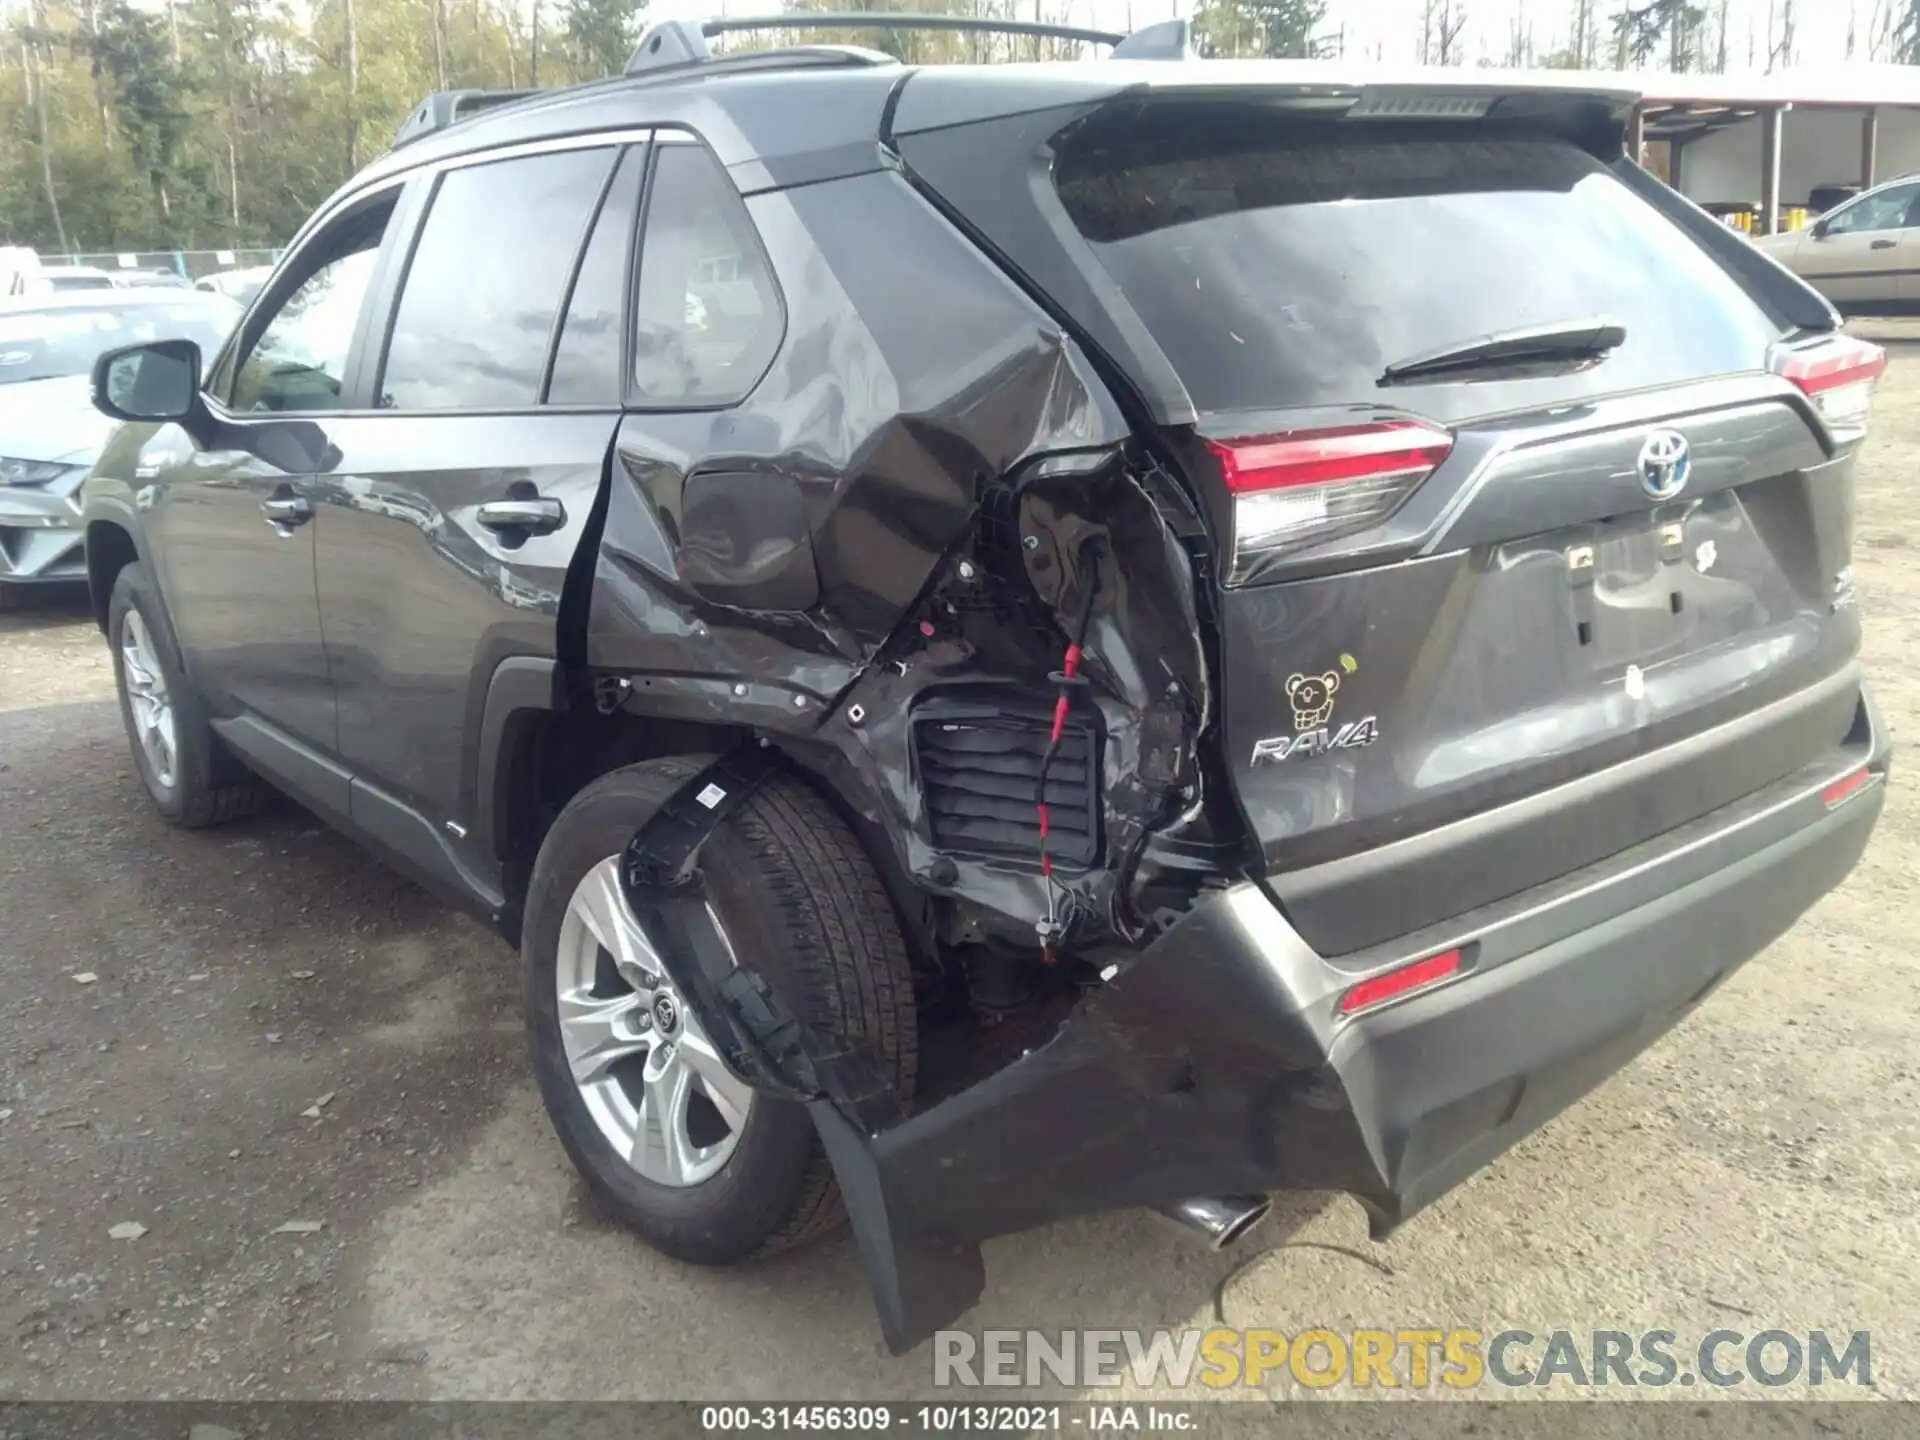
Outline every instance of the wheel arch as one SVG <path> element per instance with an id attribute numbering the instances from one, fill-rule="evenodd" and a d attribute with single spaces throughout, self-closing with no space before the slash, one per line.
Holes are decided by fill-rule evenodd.
<path id="1" fill-rule="evenodd" d="M 146 536 L 132 507 L 116 501 L 103 505 L 97 501 L 88 505 L 84 520 L 84 550 L 91 610 L 103 636 L 108 632 L 111 599 L 120 574 L 132 565 L 143 566 L 152 594 L 156 613 L 147 618 L 158 626 L 188 679 L 192 679 L 166 590 Z"/>
<path id="2" fill-rule="evenodd" d="M 127 565 L 137 563 L 141 558 L 139 549 L 129 528 L 116 519 L 98 518 L 87 521 L 84 534 L 84 551 L 91 608 L 97 624 L 103 634 L 107 631 L 110 600 L 118 575 Z"/>
<path id="3" fill-rule="evenodd" d="M 538 851 L 555 818 L 573 796 L 603 775 L 627 765 L 674 755 L 711 755 L 745 740 L 746 732 L 735 727 L 678 720 L 617 707 L 603 710 L 591 679 L 548 658 L 515 657 L 502 662 L 493 672 L 476 737 L 471 845 L 500 869 L 503 902 L 498 925 L 510 942 L 518 943 L 521 914 Z"/>
<path id="4" fill-rule="evenodd" d="M 573 796 L 603 775 L 621 767 L 671 756 L 712 756 L 755 738 L 747 727 L 691 721 L 647 710 L 616 682 L 606 689 L 550 660 L 520 657 L 502 662 L 491 680 L 478 736 L 472 839 L 480 853 L 499 865 L 504 899 L 498 925 L 509 940 L 518 943 L 522 910 L 538 851 L 555 818 Z M 892 838 L 850 791 L 857 789 L 831 752 L 803 745 L 780 744 L 784 765 L 816 790 L 848 824 L 885 884 L 917 967 L 931 964 L 935 948 L 930 897 L 913 881 Z M 603 695 L 623 697 L 621 703 L 604 710 L 598 700 Z"/>

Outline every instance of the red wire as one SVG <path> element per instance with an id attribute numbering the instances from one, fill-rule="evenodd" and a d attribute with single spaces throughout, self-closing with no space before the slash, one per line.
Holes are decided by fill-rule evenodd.
<path id="1" fill-rule="evenodd" d="M 1050 830 L 1050 814 L 1042 794 L 1036 801 L 1040 849 L 1040 873 L 1049 884 L 1053 873 L 1047 842 Z M 1063 684 L 1062 692 L 1057 699 L 1049 742 L 1049 756 L 1062 739 L 1070 708 L 1070 697 Z M 1080 644 L 1070 642 L 1063 660 L 1062 672 L 1065 682 L 1071 682 L 1076 676 L 1082 652 Z M 1047 962 L 1052 963 L 1053 956 L 1050 948 L 1043 953 Z M 1042 784 L 1044 787 L 1044 765 Z"/>

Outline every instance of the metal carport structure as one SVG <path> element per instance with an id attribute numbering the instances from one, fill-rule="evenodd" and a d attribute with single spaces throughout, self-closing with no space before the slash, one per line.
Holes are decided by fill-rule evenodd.
<path id="1" fill-rule="evenodd" d="M 1689 154 L 1709 145 L 1731 152 L 1732 131 L 1758 128 L 1758 232 L 1774 233 L 1783 203 L 1782 162 L 1791 117 L 1819 115 L 1827 152 L 1832 155 L 1833 117 L 1857 117 L 1857 153 L 1831 164 L 1853 170 L 1843 178 L 1868 188 L 1883 176 L 1883 127 L 1890 120 L 1899 130 L 1899 153 L 1892 174 L 1920 168 L 1920 67 L 1852 65 L 1818 72 L 1785 72 L 1775 75 L 1708 75 L 1645 73 L 1623 78 L 1645 97 L 1635 113 L 1629 141 L 1632 153 L 1644 160 L 1647 142 L 1666 141 L 1669 147 L 1669 183 L 1698 200 L 1715 200 L 1690 181 Z"/>

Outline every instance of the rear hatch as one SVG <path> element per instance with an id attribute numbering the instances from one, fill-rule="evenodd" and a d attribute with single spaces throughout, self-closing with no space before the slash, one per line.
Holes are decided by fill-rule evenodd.
<path id="1" fill-rule="evenodd" d="M 1851 465 L 1878 352 L 1805 326 L 1831 322 L 1790 283 L 1713 254 L 1617 154 L 1619 106 L 1604 98 L 1532 97 L 1516 109 L 1411 91 L 1342 103 L 1327 93 L 1186 87 L 898 135 L 900 152 L 919 181 L 1039 290 L 1109 364 L 1205 511 L 1212 540 L 1225 763 L 1272 887 L 1309 944 L 1335 955 L 1382 943 L 1603 859 L 1785 776 L 1846 739 L 1859 709 L 1850 573 Z M 994 188 L 997 154 L 1025 183 Z"/>

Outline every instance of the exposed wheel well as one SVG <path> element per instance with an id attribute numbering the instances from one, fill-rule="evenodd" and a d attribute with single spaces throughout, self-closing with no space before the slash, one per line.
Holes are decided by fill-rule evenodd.
<path id="1" fill-rule="evenodd" d="M 627 765 L 667 756 L 718 753 L 738 743 L 746 733 L 734 727 L 636 716 L 622 711 L 602 715 L 586 696 L 570 708 L 552 711 L 521 711 L 508 725 L 503 737 L 496 804 L 495 833 L 511 927 L 515 928 L 537 853 L 556 816 L 575 795 L 600 776 Z"/>
<path id="2" fill-rule="evenodd" d="M 552 823 L 573 796 L 602 775 L 626 765 L 673 755 L 714 755 L 749 739 L 750 732 L 742 727 L 646 717 L 623 710 L 601 715 L 588 696 L 579 696 L 571 709 L 519 711 L 504 731 L 495 802 L 495 843 L 502 863 L 506 934 L 517 944 L 519 918 L 536 857 Z M 858 811 L 831 781 L 790 751 L 787 757 L 854 829 L 892 897 L 917 969 L 934 966 L 935 943 L 929 898 L 906 874 L 881 828 Z"/>
<path id="3" fill-rule="evenodd" d="M 85 551 L 91 605 L 96 621 L 103 633 L 107 630 L 109 604 L 114 585 L 120 571 L 137 560 L 137 551 L 129 532 L 111 521 L 95 521 L 86 526 Z"/>

